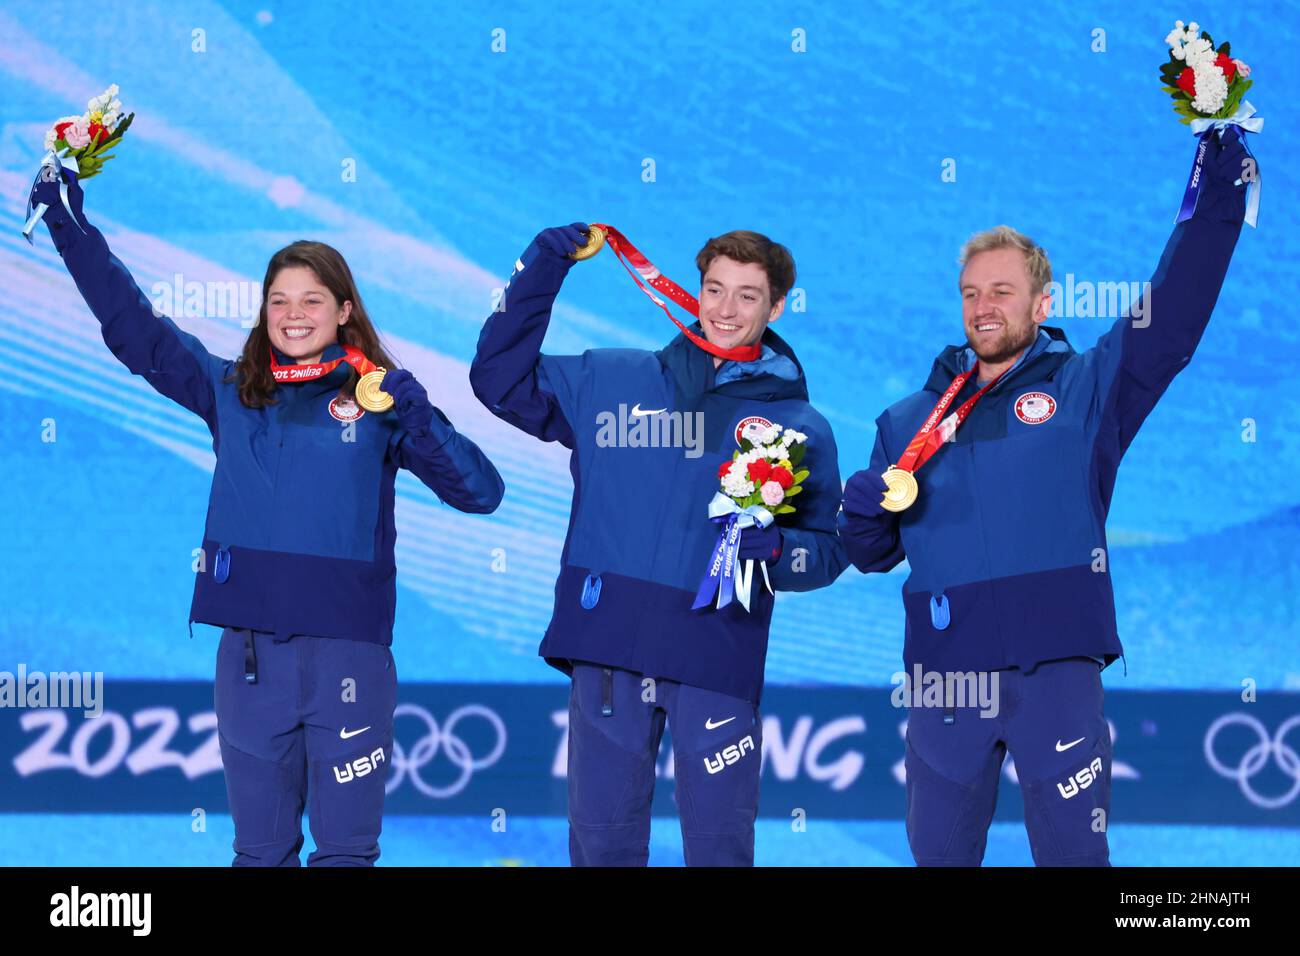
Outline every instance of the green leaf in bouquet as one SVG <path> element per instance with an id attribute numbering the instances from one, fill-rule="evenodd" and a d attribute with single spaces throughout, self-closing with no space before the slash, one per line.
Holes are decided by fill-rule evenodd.
<path id="1" fill-rule="evenodd" d="M 803 459 L 806 452 L 806 444 L 800 443 L 791 447 L 789 458 L 792 465 L 797 468 Z"/>
<path id="2" fill-rule="evenodd" d="M 804 490 L 802 485 L 796 485 L 785 490 L 785 498 L 789 498 L 798 494 Z"/>
<path id="3" fill-rule="evenodd" d="M 796 510 L 794 506 L 787 504 L 782 504 L 773 510 L 773 515 L 781 515 L 783 514 L 794 513 Z"/>
<path id="4" fill-rule="evenodd" d="M 742 454 L 747 453 L 753 449 L 753 443 L 747 438 L 741 438 L 739 447 Z"/>
<path id="5" fill-rule="evenodd" d="M 120 138 L 127 130 L 130 127 L 135 115 L 133 111 L 120 121 L 113 134 L 113 138 Z"/>
<path id="6" fill-rule="evenodd" d="M 794 480 L 793 484 L 802 484 L 808 477 L 810 473 L 808 469 L 801 469 L 803 470 L 796 471 L 793 476 Z"/>
<path id="7" fill-rule="evenodd" d="M 1186 65 L 1182 61 L 1174 60 L 1171 55 L 1171 60 L 1161 65 L 1160 70 L 1162 79 L 1176 79 L 1182 72 Z"/>
<path id="8" fill-rule="evenodd" d="M 1222 43 L 1216 52 L 1230 56 L 1231 56 L 1230 49 L 1230 43 L 1226 41 Z"/>
<path id="9" fill-rule="evenodd" d="M 1249 80 L 1241 80 L 1238 84 L 1236 80 L 1230 88 L 1222 108 L 1215 114 L 1215 118 L 1226 118 L 1232 116 L 1237 110 L 1243 98 L 1245 93 L 1253 82 Z"/>
<path id="10" fill-rule="evenodd" d="M 1213 49 L 1213 43 L 1211 35 L 1207 31 L 1202 30 L 1200 34 L 1200 38 L 1206 41 Z"/>

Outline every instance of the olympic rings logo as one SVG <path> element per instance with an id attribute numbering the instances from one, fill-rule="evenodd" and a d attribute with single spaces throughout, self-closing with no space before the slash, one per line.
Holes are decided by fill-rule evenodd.
<path id="1" fill-rule="evenodd" d="M 385 793 L 392 793 L 408 775 L 413 785 L 425 796 L 436 799 L 447 799 L 463 791 L 468 784 L 474 772 L 491 766 L 499 760 L 506 747 L 507 735 L 504 723 L 497 713 L 485 706 L 477 704 L 465 705 L 452 712 L 441 728 L 429 712 L 416 704 L 399 704 L 394 711 L 394 723 L 401 715 L 418 717 L 427 729 L 426 735 L 416 742 L 408 755 L 393 736 L 391 767 L 393 772 L 385 787 Z M 495 744 L 485 756 L 477 758 L 472 755 L 468 745 L 454 732 L 460 721 L 470 717 L 480 717 L 486 721 L 495 734 Z M 448 759 L 460 772 L 458 777 L 446 787 L 435 787 L 421 778 L 420 770 L 433 762 L 440 752 L 445 752 Z"/>
<path id="2" fill-rule="evenodd" d="M 1300 725 L 1300 715 L 1296 715 L 1283 722 L 1271 740 L 1264 725 L 1255 717 L 1240 713 L 1224 714 L 1215 720 L 1206 733 L 1203 750 L 1208 763 L 1215 772 L 1228 779 L 1237 781 L 1242 793 L 1256 806 L 1267 809 L 1277 809 L 1291 804 L 1300 793 L 1300 757 L 1294 749 L 1284 743 L 1284 738 L 1290 730 Z M 1235 723 L 1252 729 L 1258 735 L 1259 741 L 1245 751 L 1235 767 L 1226 765 L 1215 755 L 1214 742 L 1220 730 Z M 1293 784 L 1285 794 L 1275 797 L 1268 797 L 1258 793 L 1249 781 L 1268 763 L 1271 754 L 1279 768 L 1293 779 Z"/>

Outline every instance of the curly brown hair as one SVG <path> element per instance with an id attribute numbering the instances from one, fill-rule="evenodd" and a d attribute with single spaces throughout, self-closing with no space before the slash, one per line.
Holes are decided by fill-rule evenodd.
<path id="1" fill-rule="evenodd" d="M 237 380 L 240 399 L 244 407 L 255 408 L 276 404 L 274 396 L 277 385 L 271 371 L 270 339 L 267 327 L 267 292 L 282 269 L 295 266 L 309 268 L 334 297 L 337 307 L 348 301 L 353 303 L 349 319 L 339 330 L 339 345 L 353 345 L 378 367 L 393 368 L 394 364 L 380 344 L 378 334 L 367 314 L 349 267 L 341 254 L 331 246 L 317 241 L 299 240 L 277 251 L 268 264 L 262 287 L 263 295 L 257 322 L 247 338 L 234 372 L 226 381 Z M 352 397 L 359 377 L 354 368 L 340 391 L 341 395 Z"/>

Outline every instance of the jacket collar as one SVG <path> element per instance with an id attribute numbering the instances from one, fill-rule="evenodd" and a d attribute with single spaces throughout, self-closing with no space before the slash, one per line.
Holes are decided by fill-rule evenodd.
<path id="1" fill-rule="evenodd" d="M 757 373 L 717 385 L 713 356 L 697 346 L 680 332 L 662 349 L 655 353 L 662 365 L 672 372 L 682 393 L 689 396 L 697 396 L 707 392 L 762 401 L 789 399 L 809 400 L 803 368 L 792 348 L 768 326 L 760 344 L 770 347 L 773 352 L 790 360 L 796 372 L 793 378 L 780 377 L 760 367 Z M 698 320 L 691 328 L 692 333 L 704 336 Z"/>
<path id="2" fill-rule="evenodd" d="M 329 345 L 324 349 L 320 362 L 327 362 L 338 358 L 342 358 L 345 354 L 344 350 L 340 344 L 336 342 Z M 272 344 L 271 349 L 277 363 L 283 365 L 287 365 L 294 364 L 294 360 L 287 356 Z"/>
<path id="3" fill-rule="evenodd" d="M 1049 374 L 1075 352 L 1061 328 L 1040 325 L 1038 337 L 1018 362 L 1003 378 L 992 391 L 996 391 L 1015 381 L 1021 381 L 1031 377 L 1041 378 Z M 967 345 L 952 345 L 945 348 L 936 358 L 923 390 L 942 394 L 951 383 L 954 377 L 968 369 L 971 351 Z"/>

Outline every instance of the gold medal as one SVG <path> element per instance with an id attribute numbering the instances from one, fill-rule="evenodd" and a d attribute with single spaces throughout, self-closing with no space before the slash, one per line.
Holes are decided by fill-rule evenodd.
<path id="1" fill-rule="evenodd" d="M 919 487 L 914 473 L 892 466 L 881 475 L 887 486 L 881 504 L 884 509 L 893 512 L 900 512 L 911 506 L 918 499 Z"/>
<path id="2" fill-rule="evenodd" d="M 357 402 L 369 412 L 382 413 L 392 408 L 394 401 L 390 394 L 381 390 L 380 386 L 387 370 L 380 367 L 360 377 L 355 392 Z"/>
<path id="3" fill-rule="evenodd" d="M 569 256 L 576 261 L 583 261 L 597 254 L 605 243 L 606 235 L 605 230 L 594 224 L 589 229 L 587 243 L 577 249 Z"/>

